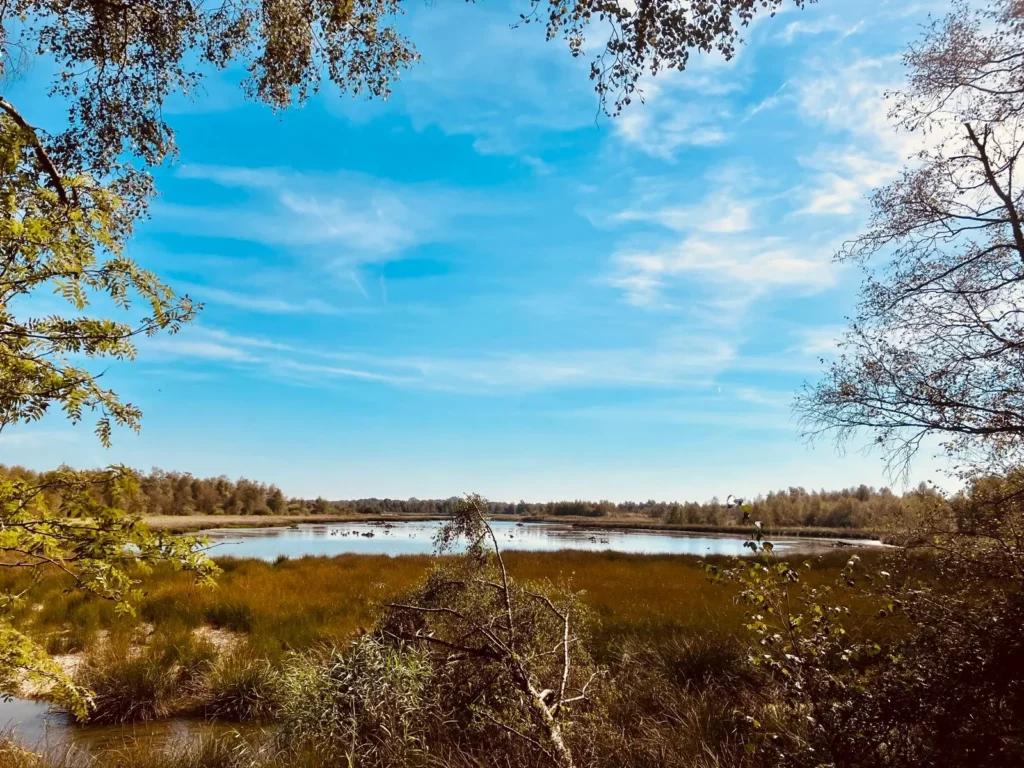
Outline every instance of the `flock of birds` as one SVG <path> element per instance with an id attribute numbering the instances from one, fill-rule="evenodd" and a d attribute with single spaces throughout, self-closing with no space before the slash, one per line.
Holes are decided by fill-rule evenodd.
<path id="1" fill-rule="evenodd" d="M 333 528 L 329 530 L 329 535 L 333 537 L 346 537 L 351 536 L 355 537 L 372 538 L 376 535 L 374 530 L 364 531 L 357 530 L 347 531 L 337 528 Z M 383 529 L 383 535 L 391 535 L 393 529 L 398 527 L 395 523 L 381 522 L 379 523 L 370 523 L 368 525 Z M 609 544 L 611 539 L 605 537 L 601 537 L 590 535 L 587 540 L 592 543 Z M 514 531 L 510 531 L 507 535 L 508 540 L 514 540 L 516 537 Z M 517 522 L 516 527 L 525 527 L 525 523 Z M 298 529 L 299 525 L 293 524 L 288 527 L 294 529 Z M 407 534 L 409 538 L 415 538 L 415 532 Z"/>
<path id="2" fill-rule="evenodd" d="M 331 529 L 328 533 L 332 536 L 348 537 L 349 535 L 356 536 L 360 536 L 366 538 L 371 538 L 375 536 L 375 532 L 371 530 L 363 532 L 356 530 L 350 531 L 342 531 L 339 529 Z M 385 530 L 384 532 L 385 536 L 390 534 L 390 530 Z"/>

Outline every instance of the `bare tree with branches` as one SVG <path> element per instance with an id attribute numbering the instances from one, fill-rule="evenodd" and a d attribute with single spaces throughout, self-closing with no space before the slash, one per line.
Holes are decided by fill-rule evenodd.
<path id="1" fill-rule="evenodd" d="M 390 612 L 381 629 L 402 642 L 423 645 L 458 684 L 460 701 L 451 704 L 551 758 L 559 766 L 575 765 L 567 736 L 569 710 L 587 703 L 593 685 L 600 679 L 603 671 L 592 663 L 580 643 L 584 611 L 575 594 L 559 594 L 548 585 L 527 588 L 510 579 L 495 533 L 486 519 L 487 503 L 478 496 L 469 496 L 459 504 L 451 520 L 438 532 L 438 553 L 450 552 L 457 542 L 466 541 L 466 555 L 434 572 L 420 590 L 406 601 L 389 605 Z"/>
<path id="2" fill-rule="evenodd" d="M 906 90 L 893 95 L 892 117 L 904 128 L 925 137 L 928 144 L 896 181 L 876 191 L 871 198 L 873 215 L 866 233 L 844 247 L 838 257 L 869 267 L 876 256 L 886 264 L 868 274 L 857 316 L 840 344 L 841 352 L 818 384 L 805 387 L 796 403 L 808 436 L 835 433 L 841 441 L 865 429 L 885 452 L 891 469 L 904 471 L 926 438 L 936 435 L 958 472 L 965 477 L 1015 467 L 1024 457 L 1024 195 L 1021 183 L 1021 155 L 1024 150 L 1024 5 L 1018 0 L 996 0 L 981 10 L 960 3 L 948 17 L 936 22 L 904 57 L 910 74 Z"/>

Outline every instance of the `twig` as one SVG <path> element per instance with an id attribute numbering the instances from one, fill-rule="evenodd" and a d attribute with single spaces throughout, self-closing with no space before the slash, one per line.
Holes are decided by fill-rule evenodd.
<path id="1" fill-rule="evenodd" d="M 0 107 L 18 126 L 24 130 L 29 137 L 40 164 L 50 178 L 51 182 L 61 201 L 64 205 L 70 207 L 71 203 L 60 174 L 39 138 L 36 129 L 29 124 L 12 104 L 0 95 Z"/>
<path id="2" fill-rule="evenodd" d="M 554 757 L 540 742 L 526 734 L 498 720 L 488 713 L 480 710 L 479 714 L 504 730 L 532 744 L 546 754 L 549 758 L 554 759 Z"/>

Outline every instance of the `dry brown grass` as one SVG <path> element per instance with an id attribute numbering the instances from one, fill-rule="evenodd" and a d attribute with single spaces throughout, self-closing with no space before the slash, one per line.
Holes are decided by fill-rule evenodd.
<path id="1" fill-rule="evenodd" d="M 110 630 L 124 631 L 143 621 L 160 630 L 163 626 L 210 627 L 242 635 L 256 654 L 273 660 L 288 651 L 300 651 L 322 643 L 341 643 L 373 625 L 383 604 L 412 589 L 432 566 L 430 556 L 349 555 L 333 557 L 308 557 L 272 563 L 254 560 L 221 559 L 223 571 L 215 588 L 196 587 L 185 575 L 159 568 L 147 578 L 146 591 L 135 620 L 115 615 L 109 603 L 66 591 L 65 579 L 51 574 L 32 587 L 17 619 L 19 624 L 43 641 L 75 633 L 77 646 L 88 647 Z M 708 583 L 698 558 L 672 555 L 652 556 L 566 551 L 554 553 L 510 552 L 505 555 L 513 575 L 526 580 L 565 580 L 584 594 L 598 621 L 594 634 L 599 642 L 629 635 L 656 635 L 682 631 L 733 637 L 742 632 L 740 620 L 743 610 L 728 587 Z M 818 566 L 812 579 L 827 581 L 833 579 L 849 554 L 837 551 L 812 559 Z M 0 588 L 28 587 L 24 574 L 0 573 Z"/>

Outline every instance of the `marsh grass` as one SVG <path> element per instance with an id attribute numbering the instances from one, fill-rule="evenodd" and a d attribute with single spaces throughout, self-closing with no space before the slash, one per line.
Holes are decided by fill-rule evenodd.
<path id="1" fill-rule="evenodd" d="M 301 768 L 356 760 L 359 764 L 472 766 L 503 759 L 520 766 L 526 758 L 514 741 L 482 743 L 472 729 L 445 729 L 439 743 L 436 723 L 419 722 L 423 702 L 406 710 L 388 706 L 388 717 L 404 711 L 410 721 L 374 721 L 374 707 L 387 699 L 375 677 L 360 688 L 343 674 L 337 679 L 344 695 L 316 696 L 316 659 L 334 658 L 335 670 L 354 670 L 346 659 L 353 642 L 376 624 L 382 605 L 412 590 L 432 568 L 433 558 L 344 555 L 333 558 L 308 557 L 274 562 L 224 559 L 217 588 L 197 588 L 181 575 L 161 568 L 152 574 L 136 618 L 118 619 L 105 603 L 66 594 L 60 576 L 48 575 L 30 590 L 18 614 L 21 625 L 40 638 L 77 634 L 67 647 L 86 646 L 80 681 L 97 691 L 96 722 L 115 722 L 187 714 L 227 721 L 266 721 L 318 735 L 312 742 L 253 754 L 228 738 L 144 753 L 127 749 L 104 752 L 90 768 Z M 773 717 L 772 681 L 745 662 L 751 648 L 734 588 L 709 583 L 698 558 L 566 551 L 557 553 L 508 552 L 505 558 L 512 576 L 525 582 L 562 582 L 581 592 L 592 620 L 588 633 L 591 655 L 610 671 L 590 720 L 582 717 L 570 735 L 581 764 L 650 768 L 657 766 L 700 768 L 745 764 L 751 715 L 765 722 Z M 815 557 L 810 583 L 832 583 L 851 553 L 839 551 Z M 34 763 L 0 753 L 0 768 L 79 768 L 58 759 Z M 330 730 L 351 721 L 353 711 L 369 713 L 359 720 L 361 751 L 350 755 L 343 745 L 355 729 Z M 848 595 L 858 627 L 874 629 L 869 606 Z M 324 721 L 322 704 L 342 702 L 349 719 L 339 711 Z M 209 642 L 211 627 L 230 632 L 231 643 Z M 373 736 L 394 730 L 405 732 L 406 742 Z M 330 749 L 332 762 L 324 763 L 324 748 Z M 393 694 L 406 691 L 396 683 Z"/>
<path id="2" fill-rule="evenodd" d="M 347 555 L 333 557 L 302 557 L 274 563 L 226 558 L 219 561 L 223 571 L 215 588 L 198 587 L 184 575 L 161 567 L 150 575 L 136 617 L 118 616 L 108 602 L 66 590 L 69 585 L 60 574 L 48 573 L 34 586 L 15 572 L 0 572 L 0 589 L 30 589 L 14 617 L 17 624 L 58 652 L 74 652 L 91 648 L 105 632 L 124 633 L 147 623 L 158 633 L 208 626 L 244 635 L 253 654 L 276 662 L 286 653 L 325 644 L 340 644 L 374 625 L 382 605 L 413 589 L 430 569 L 434 558 L 424 556 Z M 505 558 L 513 575 L 526 581 L 561 580 L 582 591 L 596 621 L 592 634 L 599 651 L 622 636 L 660 636 L 693 630 L 719 638 L 736 637 L 743 610 L 728 587 L 709 583 L 700 566 L 704 559 L 684 556 L 655 556 L 567 551 L 554 553 L 508 552 Z M 834 579 L 850 554 L 839 551 L 809 558 L 816 564 L 811 579 L 823 584 Z"/>
<path id="3" fill-rule="evenodd" d="M 188 686 L 203 676 L 214 664 L 218 657 L 218 649 L 209 639 L 199 636 L 187 624 L 168 621 L 156 628 L 148 640 L 147 652 L 166 666 L 175 668 L 178 684 Z"/>
<path id="4" fill-rule="evenodd" d="M 89 722 L 100 724 L 118 724 L 130 722 L 155 720 L 173 714 L 172 702 L 179 696 L 179 665 L 169 659 L 160 645 L 141 645 L 134 633 L 121 632 L 110 637 L 103 643 L 87 652 L 75 675 L 76 683 L 93 692 L 88 717 Z"/>
<path id="5" fill-rule="evenodd" d="M 203 682 L 202 713 L 208 717 L 235 722 L 267 722 L 274 716 L 279 706 L 281 694 L 281 676 L 279 670 L 267 660 L 253 655 L 250 649 L 244 644 L 221 655 L 213 665 Z"/>
<path id="6" fill-rule="evenodd" d="M 60 652 L 84 652 L 77 678 L 96 693 L 92 722 L 115 723 L 190 714 L 234 721 L 261 721 L 275 716 L 280 671 L 292 654 L 316 648 L 347 647 L 350 641 L 375 625 L 382 605 L 414 589 L 433 566 L 433 557 L 343 555 L 335 558 L 307 557 L 274 562 L 222 559 L 223 572 L 214 588 L 197 587 L 184 575 L 162 568 L 152 573 L 135 617 L 116 616 L 108 603 L 70 592 L 60 574 L 49 574 L 30 588 L 15 617 L 26 630 Z M 508 552 L 505 559 L 513 576 L 526 582 L 561 581 L 582 592 L 593 621 L 588 632 L 592 657 L 617 673 L 621 667 L 622 701 L 611 697 L 606 704 L 620 714 L 621 738 L 663 742 L 686 713 L 689 735 L 728 724 L 740 690 L 748 694 L 752 681 L 731 682 L 743 673 L 743 610 L 731 588 L 709 583 L 698 558 L 566 551 L 555 553 Z M 810 580 L 831 583 L 850 555 L 845 551 L 817 556 Z M 646 701 L 634 714 L 651 708 L 660 716 L 630 721 L 624 701 Z M 202 636 L 212 628 L 229 633 L 233 643 L 220 647 Z M 2 573 L 0 586 L 13 586 L 18 574 Z M 614 749 L 613 745 L 595 737 L 593 749 Z M 660 736 L 655 721 L 669 730 Z"/>
<path id="7" fill-rule="evenodd" d="M 149 743 L 130 740 L 96 754 L 92 754 L 74 749 L 49 749 L 36 754 L 22 748 L 12 734 L 1 734 L 0 739 L 0 768 L 253 768 L 257 764 L 262 768 L 286 768 L 284 764 L 278 761 L 273 753 L 260 756 L 250 743 L 237 734 L 203 737 L 169 745 L 156 749 Z M 304 768 L 296 763 L 289 764 L 287 768 Z"/>

